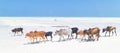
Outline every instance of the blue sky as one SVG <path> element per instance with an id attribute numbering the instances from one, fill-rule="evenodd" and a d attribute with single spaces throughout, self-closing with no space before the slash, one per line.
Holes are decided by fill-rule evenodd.
<path id="1" fill-rule="evenodd" d="M 32 17 L 30 16 L 35 17 L 120 17 L 120 0 L 0 0 L 0 16 L 16 16 L 14 17 L 18 16 L 17 17 L 21 16 L 20 17 L 28 16 Z"/>

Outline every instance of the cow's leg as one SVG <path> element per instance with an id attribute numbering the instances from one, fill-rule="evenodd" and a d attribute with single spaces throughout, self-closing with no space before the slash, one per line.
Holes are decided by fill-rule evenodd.
<path id="1" fill-rule="evenodd" d="M 114 33 L 112 30 L 112 35 L 113 37 Z"/>
<path id="2" fill-rule="evenodd" d="M 94 35 L 98 35 L 96 34 L 92 34 L 91 37 L 92 40 L 95 41 L 95 39 Z"/>
<path id="3" fill-rule="evenodd" d="M 68 35 L 68 40 L 70 37 L 70 35 Z"/>
<path id="4" fill-rule="evenodd" d="M 72 39 L 74 39 L 72 34 L 70 35 Z"/>
<path id="5" fill-rule="evenodd" d="M 46 36 L 42 37 L 44 43 L 46 43 L 46 37 L 44 37 Z"/>
<path id="6" fill-rule="evenodd" d="M 23 35 L 23 31 L 21 31 L 21 37 Z"/>
<path id="7" fill-rule="evenodd" d="M 110 36 L 111 30 L 110 32 L 109 30 L 109 38 Z"/>
<path id="8" fill-rule="evenodd" d="M 62 36 L 60 35 L 59 41 L 61 41 Z"/>
<path id="9" fill-rule="evenodd" d="M 33 38 L 30 37 L 30 43 L 33 43 Z"/>
<path id="10" fill-rule="evenodd" d="M 117 37 L 116 29 L 115 32 L 115 33 Z"/>
<path id="11" fill-rule="evenodd" d="M 88 40 L 94 39 L 93 38 L 93 34 L 89 34 L 88 36 Z"/>
<path id="12" fill-rule="evenodd" d="M 53 38 L 51 34 L 51 40 L 52 42 L 52 38 Z"/>
<path id="13" fill-rule="evenodd" d="M 16 33 L 16 31 L 14 34 L 15 37 Z"/>
<path id="14" fill-rule="evenodd" d="M 18 35 L 19 35 L 19 32 L 15 33 Z"/>
<path id="15" fill-rule="evenodd" d="M 107 31 L 105 32 L 105 36 L 106 38 Z"/>
<path id="16" fill-rule="evenodd" d="M 40 38 L 33 38 L 37 41 L 36 42 L 40 41 Z"/>
<path id="17" fill-rule="evenodd" d="M 87 35 L 83 34 L 82 37 L 82 41 L 85 40 L 85 36 Z"/>
<path id="18" fill-rule="evenodd" d="M 75 39 L 77 39 L 78 35 L 76 32 L 76 36 Z"/>
<path id="19" fill-rule="evenodd" d="M 47 41 L 48 41 L 48 40 L 47 36 L 45 36 Z"/>
<path id="20" fill-rule="evenodd" d="M 64 36 L 62 36 L 63 38 L 63 40 L 65 40 Z"/>
<path id="21" fill-rule="evenodd" d="M 84 37 L 84 35 L 81 35 L 81 41 L 83 41 Z"/>
<path id="22" fill-rule="evenodd" d="M 96 35 L 97 41 L 98 41 L 100 36 L 99 33 Z"/>
<path id="23" fill-rule="evenodd" d="M 92 39 L 91 38 L 91 35 L 88 35 L 88 40 Z"/>
<path id="24" fill-rule="evenodd" d="M 34 43 L 34 38 L 31 38 L 31 43 Z"/>

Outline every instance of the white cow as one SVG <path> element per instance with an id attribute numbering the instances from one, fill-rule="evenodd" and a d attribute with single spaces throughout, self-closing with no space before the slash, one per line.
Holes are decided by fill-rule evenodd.
<path id="1" fill-rule="evenodd" d="M 59 40 L 60 42 L 62 37 L 63 39 L 66 34 L 68 37 L 68 39 L 73 38 L 72 34 L 72 30 L 70 29 L 59 29 L 61 30 L 56 30 L 54 35 L 59 35 L 60 36 Z"/>

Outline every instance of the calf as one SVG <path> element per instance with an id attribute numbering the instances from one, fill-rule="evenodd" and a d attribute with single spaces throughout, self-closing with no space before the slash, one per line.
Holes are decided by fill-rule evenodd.
<path id="1" fill-rule="evenodd" d="M 46 32 L 45 36 L 48 41 L 47 37 L 50 36 L 51 38 L 51 42 L 53 37 L 52 38 L 52 33 L 54 32 L 50 31 L 48 32 Z"/>
<path id="2" fill-rule="evenodd" d="M 77 27 L 73 27 L 72 29 L 71 27 L 72 33 L 72 34 L 75 33 L 76 35 L 75 39 L 76 37 L 77 39 L 77 35 L 78 29 Z"/>

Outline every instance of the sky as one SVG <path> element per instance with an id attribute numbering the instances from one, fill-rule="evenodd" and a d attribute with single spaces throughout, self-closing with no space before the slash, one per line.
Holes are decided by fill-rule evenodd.
<path id="1" fill-rule="evenodd" d="M 0 0 L 0 17 L 120 17 L 120 0 Z"/>

